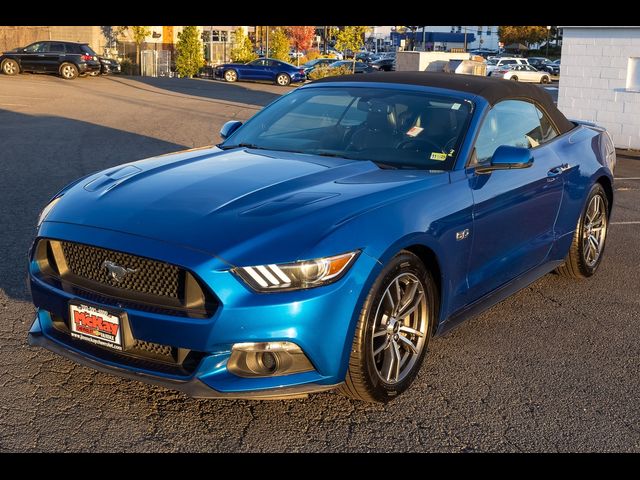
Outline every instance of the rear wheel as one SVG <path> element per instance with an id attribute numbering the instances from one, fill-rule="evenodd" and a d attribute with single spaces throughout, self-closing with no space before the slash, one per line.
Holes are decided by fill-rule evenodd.
<path id="1" fill-rule="evenodd" d="M 7 75 L 14 75 L 18 74 L 20 70 L 18 64 L 15 60 L 11 59 L 5 59 L 2 63 L 1 68 L 3 73 Z"/>
<path id="2" fill-rule="evenodd" d="M 550 78 L 546 75 L 542 77 L 540 81 L 542 84 L 546 84 L 550 83 Z"/>
<path id="3" fill-rule="evenodd" d="M 557 268 L 557 272 L 563 276 L 573 278 L 585 278 L 593 275 L 601 262 L 604 251 L 610 208 L 606 193 L 600 184 L 596 183 L 592 188 L 588 197 L 585 208 L 579 219 L 572 243 L 564 264 Z"/>
<path id="4" fill-rule="evenodd" d="M 237 81 L 238 78 L 237 73 L 235 70 L 228 70 L 224 72 L 224 77 L 227 82 L 233 82 Z"/>
<path id="5" fill-rule="evenodd" d="M 517 76 L 516 77 L 515 75 L 511 77 L 510 80 L 514 81 L 518 81 L 519 80 Z"/>
<path id="6" fill-rule="evenodd" d="M 437 313 L 437 290 L 430 274 L 418 257 L 407 251 L 402 251 L 389 262 L 379 275 L 365 300 L 355 332 L 345 383 L 340 388 L 341 393 L 358 400 L 373 402 L 388 402 L 408 388 L 417 374 L 424 359 Z"/>
<path id="7" fill-rule="evenodd" d="M 79 73 L 77 68 L 74 64 L 70 63 L 63 63 L 60 67 L 59 72 L 62 78 L 69 80 L 74 79 L 78 76 Z"/>
<path id="8" fill-rule="evenodd" d="M 93 71 L 89 73 L 89 76 L 94 77 L 96 77 L 100 75 L 100 71 L 99 70 L 97 71 Z"/>
<path id="9" fill-rule="evenodd" d="M 287 86 L 291 83 L 291 79 L 289 75 L 284 73 L 282 73 L 277 75 L 276 79 L 276 83 L 281 86 Z"/>

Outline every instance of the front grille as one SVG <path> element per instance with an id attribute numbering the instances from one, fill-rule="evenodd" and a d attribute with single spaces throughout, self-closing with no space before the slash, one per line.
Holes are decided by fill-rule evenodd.
<path id="1" fill-rule="evenodd" d="M 68 268 L 73 274 L 86 279 L 120 288 L 142 293 L 178 299 L 180 268 L 172 265 L 124 253 L 81 244 L 62 241 L 61 245 Z M 109 270 L 104 266 L 104 262 L 112 262 L 131 271 L 118 283 L 110 277 Z"/>
<path id="2" fill-rule="evenodd" d="M 200 318 L 211 317 L 217 306 L 217 302 L 209 290 L 190 272 L 175 265 L 131 254 L 73 242 L 41 239 L 34 250 L 34 258 L 38 263 L 40 271 L 40 278 L 53 286 L 87 299 L 110 305 L 172 315 Z M 115 268 L 118 275 L 114 279 L 113 272 Z"/>
<path id="3" fill-rule="evenodd" d="M 172 357 L 174 349 L 170 346 L 154 343 L 140 340 L 136 340 L 132 348 L 135 350 L 143 351 L 155 355 L 167 357 Z"/>

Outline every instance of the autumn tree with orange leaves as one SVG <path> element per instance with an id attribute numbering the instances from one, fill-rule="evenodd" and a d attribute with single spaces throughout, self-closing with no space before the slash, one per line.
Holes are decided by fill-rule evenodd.
<path id="1" fill-rule="evenodd" d="M 517 43 L 521 43 L 528 47 L 532 44 L 541 42 L 547 37 L 547 30 L 546 26 L 500 26 L 498 32 L 500 41 L 507 45 Z"/>
<path id="2" fill-rule="evenodd" d="M 294 48 L 296 52 L 308 50 L 312 45 L 315 32 L 315 27 L 311 26 L 291 26 L 286 28 L 286 32 L 290 40 L 290 45 Z M 299 65 L 300 56 L 296 56 L 298 67 Z"/>

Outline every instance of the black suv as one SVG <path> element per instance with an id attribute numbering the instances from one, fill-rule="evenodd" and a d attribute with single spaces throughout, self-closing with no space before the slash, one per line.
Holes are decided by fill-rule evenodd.
<path id="1" fill-rule="evenodd" d="M 42 41 L 31 44 L 24 48 L 17 48 L 0 56 L 0 69 L 4 74 L 13 75 L 23 72 L 57 73 L 65 79 L 73 79 L 80 75 L 84 75 L 94 72 L 100 72 L 101 65 L 96 53 L 86 44 L 74 42 L 52 41 Z"/>

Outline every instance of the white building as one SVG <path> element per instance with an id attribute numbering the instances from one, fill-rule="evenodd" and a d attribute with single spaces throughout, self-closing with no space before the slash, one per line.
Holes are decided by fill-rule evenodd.
<path id="1" fill-rule="evenodd" d="M 473 34 L 476 39 L 472 42 L 468 42 L 467 46 L 469 50 L 473 49 L 482 48 L 494 50 L 498 50 L 498 26 L 442 26 L 438 27 L 429 27 L 430 31 L 438 32 L 461 33 Z"/>
<path id="2" fill-rule="evenodd" d="M 558 107 L 568 118 L 594 122 L 608 129 L 617 148 L 640 149 L 640 27 L 625 27 L 603 26 L 595 27 L 563 26 L 564 32 L 563 38 L 561 72 L 559 86 Z"/>

